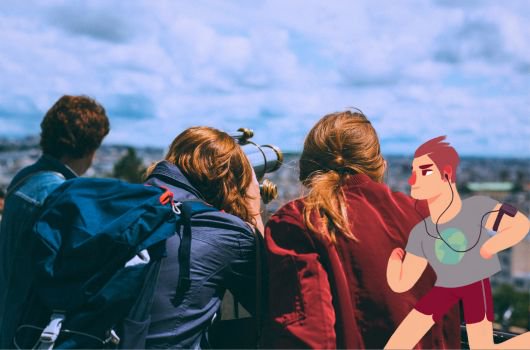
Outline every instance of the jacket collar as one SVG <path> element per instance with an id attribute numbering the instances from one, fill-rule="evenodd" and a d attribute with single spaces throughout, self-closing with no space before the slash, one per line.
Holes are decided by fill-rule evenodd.
<path id="1" fill-rule="evenodd" d="M 60 173 L 67 179 L 71 179 L 80 176 L 74 172 L 71 168 L 52 156 L 45 154 L 44 153 L 38 161 L 37 161 L 36 165 L 43 170 L 49 170 L 56 171 Z"/>
<path id="2" fill-rule="evenodd" d="M 66 180 L 78 177 L 71 169 L 54 157 L 47 154 L 43 154 L 35 163 L 23 169 L 15 175 L 8 187 L 8 191 L 18 184 L 22 181 L 36 173 L 44 171 L 50 171 L 59 173 L 64 176 Z"/>
<path id="3" fill-rule="evenodd" d="M 366 175 L 361 173 L 356 173 L 358 174 L 350 175 L 346 180 L 346 186 L 350 187 L 351 186 L 357 186 L 365 184 L 370 182 L 374 182 L 370 177 Z"/>
<path id="4" fill-rule="evenodd" d="M 202 195 L 189 181 L 178 167 L 178 166 L 165 160 L 157 164 L 152 172 L 149 176 L 149 178 L 157 178 L 171 185 L 176 187 L 181 188 L 193 194 L 199 198 L 204 199 Z"/>
<path id="5" fill-rule="evenodd" d="M 351 175 L 346 179 L 345 180 L 343 184 L 343 189 L 346 191 L 351 191 L 355 192 L 359 191 L 360 188 L 363 188 L 367 186 L 369 187 L 378 184 L 377 182 L 376 182 L 367 175 L 360 173 L 352 175 Z"/>

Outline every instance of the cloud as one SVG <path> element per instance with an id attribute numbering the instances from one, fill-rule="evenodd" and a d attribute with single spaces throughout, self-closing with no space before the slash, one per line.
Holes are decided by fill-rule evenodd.
<path id="1" fill-rule="evenodd" d="M 124 14 L 118 8 L 114 11 L 107 11 L 103 9 L 93 9 L 78 2 L 74 2 L 58 7 L 53 7 L 47 11 L 47 21 L 51 26 L 59 28 L 63 30 L 68 34 L 85 36 L 93 39 L 106 41 L 117 44 L 129 41 L 134 35 L 135 28 L 131 26 L 123 18 Z"/>
<path id="2" fill-rule="evenodd" d="M 8 102 L 5 97 L 0 97 L 0 117 L 2 120 L 7 119 L 14 119 L 18 121 L 26 120 L 33 117 L 39 113 L 38 109 L 35 105 L 33 100 L 27 96 L 17 96 L 10 98 Z"/>
<path id="3" fill-rule="evenodd" d="M 439 40 L 442 44 L 435 53 L 435 59 L 439 61 L 451 64 L 457 64 L 465 61 L 474 60 L 483 60 L 495 64 L 501 62 L 508 57 L 504 50 L 502 37 L 498 27 L 493 23 L 482 20 L 467 21 L 457 28 L 443 35 Z"/>
<path id="4" fill-rule="evenodd" d="M 530 6 L 529 2 L 461 1 L 402 2 L 336 1 L 288 1 L 220 2 L 205 0 L 191 2 L 95 1 L 90 2 L 54 0 L 46 3 L 32 2 L 0 5 L 0 113 L 0 134 L 36 133 L 43 114 L 62 94 L 88 94 L 104 104 L 111 118 L 112 130 L 106 142 L 166 146 L 184 128 L 194 125 L 211 125 L 228 131 L 243 127 L 254 128 L 258 142 L 276 144 L 287 150 L 300 150 L 305 135 L 316 121 L 325 114 L 353 106 L 361 108 L 372 120 L 382 141 L 384 152 L 410 154 L 424 138 L 447 134 L 464 153 L 484 155 L 495 154 L 530 156 L 526 143 L 530 135 L 529 114 L 530 70 Z"/>
<path id="5" fill-rule="evenodd" d="M 152 101 L 146 96 L 134 94 L 115 94 L 117 95 L 112 95 L 102 100 L 108 115 L 114 118 L 137 119 L 148 119 L 154 117 L 155 111 Z"/>

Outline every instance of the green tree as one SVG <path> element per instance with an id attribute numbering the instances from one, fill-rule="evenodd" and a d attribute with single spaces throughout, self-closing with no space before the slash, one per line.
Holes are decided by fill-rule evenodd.
<path id="1" fill-rule="evenodd" d="M 143 175 L 146 169 L 143 165 L 142 159 L 138 157 L 134 148 L 128 146 L 127 153 L 115 163 L 113 171 L 113 177 L 125 180 L 132 183 L 141 183 L 143 180 Z"/>

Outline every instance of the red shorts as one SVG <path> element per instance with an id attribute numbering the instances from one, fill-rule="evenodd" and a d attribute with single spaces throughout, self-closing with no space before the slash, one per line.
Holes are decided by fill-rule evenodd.
<path id="1" fill-rule="evenodd" d="M 486 315 L 488 321 L 493 322 L 494 316 L 493 307 L 493 303 L 489 278 L 465 286 L 452 288 L 440 287 L 435 286 L 416 304 L 415 309 L 425 315 L 432 315 L 434 322 L 440 321 L 453 305 L 462 300 L 464 311 L 464 316 L 466 324 L 472 324 L 482 321 Z"/>

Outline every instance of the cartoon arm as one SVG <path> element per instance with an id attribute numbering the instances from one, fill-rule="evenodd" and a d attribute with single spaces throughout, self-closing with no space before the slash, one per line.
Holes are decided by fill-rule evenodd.
<path id="1" fill-rule="evenodd" d="M 495 206 L 494 211 L 499 210 L 498 215 L 490 215 L 484 227 L 489 230 L 495 230 L 496 228 L 497 233 L 483 244 L 480 250 L 480 253 L 483 258 L 488 259 L 499 252 L 515 245 L 525 238 L 530 228 L 530 223 L 527 216 L 508 205 L 499 203 Z M 496 223 L 499 219 L 501 221 Z M 501 215 L 500 219 L 497 218 Z"/>
<path id="2" fill-rule="evenodd" d="M 393 292 L 400 293 L 406 292 L 411 289 L 419 279 L 424 271 L 428 263 L 427 259 L 420 257 L 409 252 L 405 256 L 405 251 L 401 248 L 395 248 L 392 252 L 389 258 L 387 268 L 387 281 Z M 406 258 L 403 260 L 403 255 Z"/>

